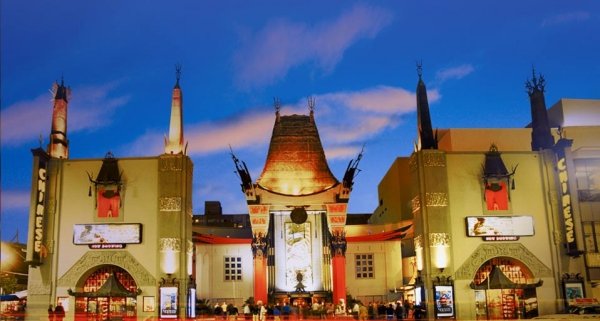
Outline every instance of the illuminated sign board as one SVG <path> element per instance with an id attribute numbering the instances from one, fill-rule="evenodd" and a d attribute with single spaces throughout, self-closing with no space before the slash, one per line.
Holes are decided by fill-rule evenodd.
<path id="1" fill-rule="evenodd" d="M 74 226 L 73 243 L 77 245 L 88 245 L 92 248 L 96 249 L 119 248 L 123 248 L 125 244 L 139 244 L 142 240 L 142 224 L 76 224 Z"/>
<path id="2" fill-rule="evenodd" d="M 467 236 L 472 237 L 482 237 L 486 240 L 495 241 L 510 241 L 518 239 L 518 236 L 534 236 L 533 217 L 529 216 L 477 216 L 475 217 L 466 217 L 467 232 Z"/>

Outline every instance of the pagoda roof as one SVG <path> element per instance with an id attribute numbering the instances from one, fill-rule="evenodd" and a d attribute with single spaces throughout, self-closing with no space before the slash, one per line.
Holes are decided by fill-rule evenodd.
<path id="1" fill-rule="evenodd" d="M 304 196 L 319 193 L 330 189 L 339 184 L 329 168 L 314 119 L 312 115 L 295 115 L 277 116 L 274 126 L 266 162 L 263 171 L 257 181 L 258 187 L 279 194 L 293 196 Z"/>

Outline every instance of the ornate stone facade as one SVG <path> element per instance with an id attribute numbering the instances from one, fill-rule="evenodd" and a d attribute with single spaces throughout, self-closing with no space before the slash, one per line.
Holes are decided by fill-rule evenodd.
<path id="1" fill-rule="evenodd" d="M 161 197 L 159 200 L 159 207 L 160 211 L 165 212 L 177 212 L 181 211 L 182 201 L 181 197 Z"/>
<path id="2" fill-rule="evenodd" d="M 83 277 L 101 265 L 116 265 L 126 270 L 134 279 L 138 286 L 152 286 L 156 285 L 156 280 L 132 255 L 125 251 L 104 251 L 98 252 L 90 251 L 81 257 L 57 282 L 58 286 L 72 287 L 74 285 L 80 285 Z"/>
<path id="3" fill-rule="evenodd" d="M 439 192 L 429 192 L 425 194 L 425 202 L 426 206 L 439 207 L 448 206 L 448 197 L 447 193 Z"/>
<path id="4" fill-rule="evenodd" d="M 489 260 L 496 257 L 507 257 L 514 258 L 522 262 L 529 268 L 536 278 L 543 277 L 553 277 L 552 272 L 550 268 L 545 265 L 531 252 L 523 245 L 519 243 L 500 243 L 496 244 L 481 244 L 465 262 L 456 270 L 455 277 L 457 279 L 469 280 L 473 278 L 479 267 Z"/>
<path id="5" fill-rule="evenodd" d="M 423 154 L 422 152 L 423 158 L 423 162 L 424 166 L 429 167 L 445 167 L 446 165 L 445 154 L 442 152 L 424 152 Z"/>

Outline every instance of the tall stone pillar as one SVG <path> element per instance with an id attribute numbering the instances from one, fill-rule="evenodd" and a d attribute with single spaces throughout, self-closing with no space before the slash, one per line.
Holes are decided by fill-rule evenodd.
<path id="1" fill-rule="evenodd" d="M 182 154 L 162 154 L 159 160 L 159 180 L 158 184 L 159 210 L 157 218 L 158 234 L 157 240 L 159 251 L 159 271 L 157 279 L 164 279 L 167 284 L 178 287 L 178 317 L 182 318 L 186 316 L 188 281 L 193 274 L 187 261 L 191 258 L 189 254 L 192 237 L 191 233 L 192 219 L 192 186 L 193 164 L 190 158 Z"/>
<path id="2" fill-rule="evenodd" d="M 251 246 L 252 246 L 254 271 L 254 297 L 255 301 L 262 301 L 266 304 L 268 298 L 267 287 L 267 237 L 269 222 L 269 205 L 248 205 L 249 209 L 250 220 L 252 228 L 253 238 Z"/>
<path id="3" fill-rule="evenodd" d="M 347 245 L 345 234 L 345 228 L 347 212 L 347 203 L 336 203 L 334 204 L 327 204 L 327 217 L 331 238 L 330 242 L 331 246 L 333 283 L 333 301 L 335 305 L 342 299 L 346 302 L 346 260 L 345 256 Z"/>

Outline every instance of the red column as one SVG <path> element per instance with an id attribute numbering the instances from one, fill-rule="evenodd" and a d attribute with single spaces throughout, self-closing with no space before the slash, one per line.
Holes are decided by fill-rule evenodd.
<path id="1" fill-rule="evenodd" d="M 254 259 L 254 296 L 255 302 L 262 301 L 265 305 L 267 302 L 267 261 L 266 256 L 256 256 Z"/>
<path id="2" fill-rule="evenodd" d="M 346 259 L 344 255 L 335 255 L 332 259 L 333 281 L 333 303 L 336 304 L 339 302 L 339 299 L 343 299 L 346 304 L 348 304 L 346 301 L 346 275 L 345 271 L 346 263 Z"/>

